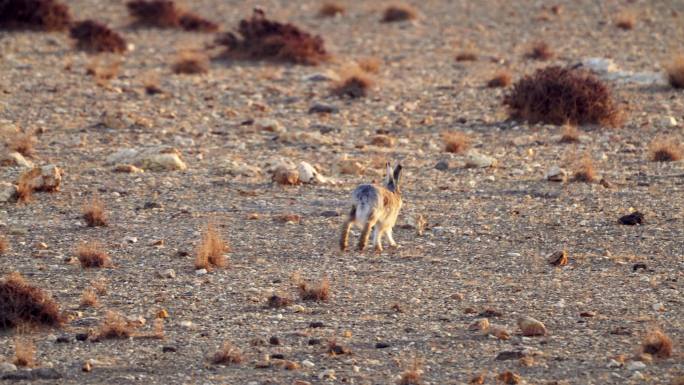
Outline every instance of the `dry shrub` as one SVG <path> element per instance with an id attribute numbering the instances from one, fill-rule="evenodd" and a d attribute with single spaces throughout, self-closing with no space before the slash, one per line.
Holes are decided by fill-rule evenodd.
<path id="1" fill-rule="evenodd" d="M 656 138 L 651 142 L 649 146 L 650 158 L 652 161 L 665 162 L 678 161 L 682 159 L 684 151 L 682 146 L 673 136 L 668 138 Z"/>
<path id="2" fill-rule="evenodd" d="M 107 86 L 110 80 L 115 78 L 119 73 L 122 63 L 120 58 L 114 58 L 107 55 L 98 55 L 90 61 L 87 67 L 86 74 L 94 77 L 97 84 L 103 87 Z"/>
<path id="3" fill-rule="evenodd" d="M 658 358 L 669 358 L 672 354 L 673 347 L 672 340 L 660 330 L 652 330 L 647 334 L 642 342 L 642 353 L 649 354 Z"/>
<path id="4" fill-rule="evenodd" d="M 413 364 L 403 372 L 397 384 L 400 385 L 423 385 L 422 378 L 422 363 L 418 360 L 414 360 Z"/>
<path id="5" fill-rule="evenodd" d="M 14 337 L 14 342 L 15 354 L 12 363 L 19 367 L 34 367 L 36 363 L 35 356 L 36 350 L 34 342 L 29 337 L 25 336 L 18 336 L 20 335 Z"/>
<path id="6" fill-rule="evenodd" d="M 442 135 L 445 146 L 445 151 L 452 153 L 461 153 L 468 149 L 471 144 L 471 140 L 469 136 L 461 132 L 456 131 L 452 132 L 449 132 Z"/>
<path id="7" fill-rule="evenodd" d="M 569 124 L 565 124 L 559 141 L 561 143 L 575 143 L 579 142 L 580 138 L 580 132 L 576 125 Z"/>
<path id="8" fill-rule="evenodd" d="M 605 126 L 616 127 L 622 124 L 622 115 L 620 110 L 613 99 L 612 93 L 609 87 L 589 71 L 578 69 L 570 69 L 557 66 L 550 66 L 536 71 L 534 74 L 525 76 L 515 84 L 511 92 L 505 96 L 503 103 L 508 107 L 511 118 L 525 120 L 531 123 L 543 123 L 561 125 L 566 123 L 575 125 L 588 124 L 600 124 Z"/>
<path id="9" fill-rule="evenodd" d="M 103 250 L 103 246 L 99 242 L 93 241 L 91 242 L 84 242 L 79 245 L 76 251 L 77 256 L 82 268 L 94 268 L 111 267 L 111 257 Z"/>
<path id="10" fill-rule="evenodd" d="M 205 54 L 194 51 L 183 51 L 178 56 L 172 67 L 173 72 L 177 74 L 201 74 L 209 72 L 209 59 Z"/>
<path id="11" fill-rule="evenodd" d="M 624 30 L 631 30 L 635 27 L 637 20 L 637 16 L 635 12 L 631 10 L 624 10 L 617 13 L 614 20 L 616 28 L 617 27 Z"/>
<path id="12" fill-rule="evenodd" d="M 330 283 L 328 278 L 324 277 L 318 284 L 311 284 L 301 280 L 298 284 L 298 288 L 301 299 L 307 301 L 328 301 L 330 297 Z"/>
<path id="13" fill-rule="evenodd" d="M 340 344 L 334 339 L 328 341 L 328 345 L 326 351 L 329 354 L 333 356 L 340 355 L 348 355 L 352 354 L 352 353 L 351 349 L 345 346 Z"/>
<path id="14" fill-rule="evenodd" d="M 374 84 L 372 77 L 365 72 L 358 66 L 346 66 L 340 72 L 340 80 L 334 84 L 332 90 L 333 94 L 343 97 L 356 98 L 368 96 L 367 95 L 370 89 Z"/>
<path id="15" fill-rule="evenodd" d="M 361 70 L 367 73 L 374 73 L 374 74 L 378 73 L 380 68 L 382 64 L 382 60 L 378 58 L 374 57 L 369 57 L 356 60 L 356 63 Z"/>
<path id="16" fill-rule="evenodd" d="M 585 154 L 577 163 L 573 176 L 573 180 L 579 182 L 583 182 L 590 183 L 596 181 L 596 172 L 594 167 L 593 162 L 589 154 Z"/>
<path id="17" fill-rule="evenodd" d="M 380 134 L 376 135 L 371 138 L 370 144 L 373 145 L 380 147 L 386 147 L 390 148 L 395 146 L 397 141 L 394 137 L 388 135 Z"/>
<path id="18" fill-rule="evenodd" d="M 90 286 L 94 289 L 97 294 L 101 296 L 107 294 L 107 280 L 104 278 L 100 277 L 100 278 L 95 279 L 90 282 Z"/>
<path id="19" fill-rule="evenodd" d="M 2 255 L 6 253 L 9 249 L 9 243 L 5 237 L 1 235 L 0 236 L 0 255 Z"/>
<path id="20" fill-rule="evenodd" d="M 98 341 L 106 339 L 120 339 L 132 337 L 136 326 L 126 320 L 124 316 L 119 313 L 112 311 L 107 311 L 105 318 L 93 336 L 93 341 Z"/>
<path id="21" fill-rule="evenodd" d="M 671 86 L 678 89 L 684 89 L 684 55 L 679 55 L 673 59 L 670 63 L 665 66 L 666 71 L 668 80 Z"/>
<path id="22" fill-rule="evenodd" d="M 327 2 L 322 5 L 319 11 L 319 16 L 324 17 L 333 17 L 339 15 L 345 14 L 345 7 L 337 3 Z"/>
<path id="23" fill-rule="evenodd" d="M 206 226 L 196 252 L 195 265 L 195 269 L 205 269 L 209 270 L 214 267 L 219 268 L 227 266 L 227 260 L 224 254 L 230 250 L 229 245 L 221 237 L 214 224 L 210 223 Z"/>
<path id="24" fill-rule="evenodd" d="M 217 365 L 234 364 L 238 364 L 242 363 L 244 359 L 240 350 L 231 343 L 229 341 L 225 341 L 222 345 L 220 349 L 211 357 L 211 363 Z"/>
<path id="25" fill-rule="evenodd" d="M 487 83 L 487 87 L 493 88 L 502 87 L 508 87 L 512 82 L 512 76 L 510 72 L 506 70 L 500 70 L 494 74 L 493 78 L 490 79 Z"/>
<path id="26" fill-rule="evenodd" d="M 95 307 L 99 305 L 98 298 L 96 293 L 95 290 L 88 288 L 90 289 L 85 289 L 82 293 L 80 301 L 80 305 L 82 308 Z"/>
<path id="27" fill-rule="evenodd" d="M 385 9 L 383 13 L 382 22 L 397 22 L 402 21 L 413 20 L 417 18 L 417 13 L 415 9 L 408 5 L 402 4 L 398 4 L 389 6 Z"/>
<path id="28" fill-rule="evenodd" d="M 40 173 L 40 168 L 35 168 L 22 173 L 19 177 L 17 184 L 16 191 L 17 201 L 20 203 L 29 203 L 32 199 L 34 188 L 32 182 Z"/>
<path id="29" fill-rule="evenodd" d="M 36 136 L 31 132 L 24 132 L 16 135 L 8 141 L 8 148 L 12 151 L 17 152 L 27 157 L 33 157 L 35 152 L 34 147 L 37 142 Z"/>
<path id="30" fill-rule="evenodd" d="M 68 7 L 60 2 L 55 0 L 4 0 L 0 2 L 0 29 L 33 29 L 49 31 L 64 30 L 68 28 L 71 22 L 71 18 Z"/>
<path id="31" fill-rule="evenodd" d="M 83 217 L 88 227 L 103 227 L 108 225 L 107 215 L 105 209 L 103 201 L 97 196 L 93 196 L 89 202 L 85 204 L 82 211 L 83 213 Z"/>
<path id="32" fill-rule="evenodd" d="M 12 273 L 4 277 L 0 284 L 0 329 L 12 328 L 24 323 L 35 324 L 39 324 L 49 326 L 59 326 L 64 320 L 58 305 L 46 292 L 39 288 L 29 285 L 19 273 Z"/>
<path id="33" fill-rule="evenodd" d="M 329 56 L 324 46 L 324 41 L 320 36 L 312 35 L 289 23 L 285 24 L 267 19 L 264 12 L 256 8 L 251 18 L 241 20 L 238 30 L 239 37 L 234 33 L 230 32 L 222 34 L 217 40 L 218 44 L 226 46 L 225 56 L 237 59 L 285 61 L 301 64 L 314 65 L 327 60 Z"/>
<path id="34" fill-rule="evenodd" d="M 137 25 L 150 27 L 165 28 L 181 28 L 187 31 L 210 32 L 214 32 L 219 29 L 217 24 L 201 17 L 193 13 L 177 8 L 173 1 L 165 0 L 154 0 L 150 1 L 140 0 L 135 0 L 127 2 L 127 7 L 130 15 L 135 19 Z"/>
<path id="35" fill-rule="evenodd" d="M 122 53 L 126 51 L 126 43 L 123 37 L 103 24 L 92 20 L 86 20 L 77 23 L 70 28 L 70 37 L 77 41 L 76 45 L 78 49 L 94 53 L 110 52 L 111 53 Z"/>
<path id="36" fill-rule="evenodd" d="M 478 57 L 476 53 L 473 51 L 465 51 L 458 53 L 455 58 L 455 60 L 459 62 L 466 61 L 476 61 Z"/>
<path id="37" fill-rule="evenodd" d="M 524 55 L 528 58 L 538 60 L 547 60 L 553 58 L 554 54 L 549 45 L 546 42 L 540 41 L 535 43 L 531 46 L 530 51 Z"/>

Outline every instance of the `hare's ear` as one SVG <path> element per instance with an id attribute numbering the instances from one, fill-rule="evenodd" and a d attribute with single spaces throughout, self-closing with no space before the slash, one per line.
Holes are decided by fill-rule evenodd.
<path id="1" fill-rule="evenodd" d="M 391 166 L 389 162 L 386 162 L 386 176 L 385 183 L 389 185 L 393 180 L 393 172 Z"/>
<path id="2" fill-rule="evenodd" d="M 392 177 L 396 186 L 398 187 L 400 182 L 402 170 L 403 169 L 401 165 L 402 164 L 398 164 L 394 170 L 392 176 Z"/>

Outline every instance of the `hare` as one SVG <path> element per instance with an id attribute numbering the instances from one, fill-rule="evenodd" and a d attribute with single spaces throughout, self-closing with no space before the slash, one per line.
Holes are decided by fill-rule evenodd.
<path id="1" fill-rule="evenodd" d="M 399 247 L 393 238 L 392 230 L 402 205 L 400 182 L 402 167 L 399 163 L 393 171 L 388 161 L 386 165 L 386 176 L 384 186 L 365 184 L 358 186 L 352 193 L 352 208 L 346 221 L 343 226 L 340 241 L 340 247 L 343 252 L 348 248 L 348 240 L 351 227 L 356 224 L 363 228 L 358 246 L 359 251 L 364 250 L 368 242 L 371 228 L 373 228 L 373 238 L 372 242 L 377 252 L 382 252 L 382 237 L 386 234 L 391 247 Z"/>

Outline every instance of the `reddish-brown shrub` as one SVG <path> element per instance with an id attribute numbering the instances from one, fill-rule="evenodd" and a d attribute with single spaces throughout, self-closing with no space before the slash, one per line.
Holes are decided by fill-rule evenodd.
<path id="1" fill-rule="evenodd" d="M 683 157 L 683 147 L 675 138 L 672 137 L 668 138 L 656 138 L 650 143 L 649 148 L 650 156 L 651 160 L 661 162 L 668 162 L 681 160 Z"/>
<path id="2" fill-rule="evenodd" d="M 623 10 L 618 13 L 615 17 L 615 26 L 621 29 L 627 30 L 631 30 L 635 27 L 637 20 L 637 16 L 635 12 L 631 10 Z"/>
<path id="3" fill-rule="evenodd" d="M 206 269 L 208 270 L 214 267 L 221 268 L 227 266 L 227 261 L 225 255 L 230 249 L 228 243 L 224 241 L 213 223 L 209 223 L 202 235 L 202 238 L 197 248 L 195 263 L 195 269 Z"/>
<path id="4" fill-rule="evenodd" d="M 445 146 L 445 151 L 453 153 L 460 153 L 466 150 L 470 147 L 471 141 L 470 137 L 464 133 L 454 131 L 456 132 L 449 132 L 442 135 Z"/>
<path id="5" fill-rule="evenodd" d="M 378 73 L 380 68 L 382 64 L 382 60 L 378 58 L 374 57 L 369 57 L 356 60 L 356 63 L 361 70 L 367 73 Z"/>
<path id="6" fill-rule="evenodd" d="M 35 358 L 36 349 L 33 340 L 26 336 L 19 335 L 14 338 L 15 355 L 13 360 L 13 364 L 19 367 L 34 367 L 36 363 Z"/>
<path id="7" fill-rule="evenodd" d="M 0 2 L 0 29 L 36 29 L 49 31 L 64 30 L 68 28 L 71 22 L 71 18 L 68 7 L 60 2 L 55 0 L 4 0 Z"/>
<path id="8" fill-rule="evenodd" d="M 407 5 L 401 4 L 388 6 L 383 13 L 382 22 L 394 22 L 411 20 L 416 19 L 417 13 L 415 9 Z"/>
<path id="9" fill-rule="evenodd" d="M 211 362 L 216 365 L 223 364 L 238 364 L 242 363 L 244 359 L 240 350 L 231 343 L 229 341 L 225 341 L 221 347 L 211 358 Z"/>
<path id="10" fill-rule="evenodd" d="M 512 82 L 512 76 L 510 72 L 506 70 L 501 70 L 495 73 L 494 77 L 487 82 L 487 86 L 491 88 L 504 87 L 508 87 Z"/>
<path id="11" fill-rule="evenodd" d="M 418 360 L 414 360 L 413 364 L 403 372 L 400 378 L 397 383 L 399 385 L 423 385 L 422 378 L 422 363 Z"/>
<path id="12" fill-rule="evenodd" d="M 580 132 L 576 126 L 571 124 L 565 124 L 559 141 L 561 143 L 576 143 L 580 141 Z"/>
<path id="13" fill-rule="evenodd" d="M 271 308 L 282 308 L 290 306 L 293 302 L 293 300 L 287 296 L 274 294 L 268 298 L 267 306 Z"/>
<path id="14" fill-rule="evenodd" d="M 121 314 L 113 311 L 108 311 L 105 316 L 105 318 L 93 336 L 93 340 L 98 341 L 106 339 L 122 339 L 131 337 L 136 327 L 133 323 L 128 322 Z"/>
<path id="15" fill-rule="evenodd" d="M 130 15 L 136 20 L 137 25 L 161 28 L 182 28 L 187 31 L 210 32 L 214 32 L 218 30 L 218 25 L 193 13 L 177 8 L 174 2 L 169 0 L 154 0 L 150 1 L 140 0 L 135 0 L 127 2 L 127 7 Z"/>
<path id="16" fill-rule="evenodd" d="M 285 61 L 302 64 L 315 65 L 330 58 L 325 49 L 323 39 L 319 36 L 310 34 L 289 23 L 285 24 L 267 19 L 263 11 L 256 8 L 251 18 L 242 20 L 239 25 L 238 31 L 240 38 L 235 34 L 231 32 L 223 34 L 217 39 L 217 43 L 227 47 L 225 55 L 232 58 L 258 60 L 268 60 Z"/>
<path id="17" fill-rule="evenodd" d="M 337 95 L 341 97 L 357 98 L 366 96 L 374 84 L 373 78 L 357 66 L 349 66 L 342 69 L 340 75 L 340 80 L 335 83 L 332 90 L 333 94 Z"/>
<path id="18" fill-rule="evenodd" d="M 319 301 L 327 301 L 330 297 L 330 286 L 329 279 L 325 277 L 317 284 L 312 284 L 302 281 L 298 284 L 299 293 L 302 300 Z"/>
<path id="19" fill-rule="evenodd" d="M 83 206 L 83 217 L 88 227 L 96 227 L 100 226 L 103 227 L 108 225 L 107 216 L 105 210 L 104 204 L 100 198 L 94 195 L 91 200 Z"/>
<path id="20" fill-rule="evenodd" d="M 673 347 L 672 340 L 660 330 L 651 330 L 645 337 L 642 343 L 642 353 L 650 354 L 658 358 L 669 358 L 672 354 Z"/>
<path id="21" fill-rule="evenodd" d="M 665 68 L 670 85 L 674 88 L 680 89 L 684 89 L 684 55 L 679 55 L 672 60 L 672 62 L 666 65 Z"/>
<path id="22" fill-rule="evenodd" d="M 26 203 L 31 201 L 33 195 L 34 187 L 32 183 L 33 179 L 40 175 L 40 168 L 33 168 L 33 169 L 26 171 L 20 175 L 18 180 L 16 189 L 17 201 L 21 203 Z"/>
<path id="23" fill-rule="evenodd" d="M 92 20 L 85 20 L 77 23 L 70 28 L 70 37 L 77 41 L 76 45 L 78 49 L 94 53 L 108 52 L 115 53 L 122 53 L 126 51 L 126 43 L 123 37 L 103 24 Z"/>
<path id="24" fill-rule="evenodd" d="M 88 288 L 83 291 L 81 297 L 80 302 L 80 306 L 83 308 L 94 307 L 98 306 L 98 298 L 96 292 L 92 289 Z"/>
<path id="25" fill-rule="evenodd" d="M 8 146 L 10 150 L 20 153 L 27 157 L 33 157 L 34 153 L 34 147 L 37 142 L 37 138 L 33 133 L 29 132 L 24 132 L 16 135 L 8 141 Z"/>
<path id="26" fill-rule="evenodd" d="M 84 268 L 94 268 L 111 267 L 111 257 L 103 250 L 103 246 L 98 242 L 85 242 L 77 247 L 76 254 L 83 269 Z"/>
<path id="27" fill-rule="evenodd" d="M 549 45 L 546 42 L 540 41 L 533 44 L 529 52 L 525 56 L 532 59 L 539 60 L 547 60 L 553 57 L 554 54 Z"/>
<path id="28" fill-rule="evenodd" d="M 34 324 L 39 324 L 49 326 L 60 326 L 64 320 L 64 318 L 60 311 L 59 306 L 46 292 L 39 288 L 29 285 L 19 273 L 12 273 L 3 278 L 0 282 L 0 329 L 12 328 L 25 323 Z"/>
<path id="29" fill-rule="evenodd" d="M 172 67 L 173 72 L 177 74 L 201 74 L 209 72 L 209 59 L 206 55 L 199 52 L 191 51 L 182 51 L 179 55 Z"/>
<path id="30" fill-rule="evenodd" d="M 573 179 L 573 181 L 590 183 L 596 181 L 596 172 L 593 163 L 593 161 L 589 155 L 590 154 L 585 154 L 578 162 L 575 168 Z"/>
<path id="31" fill-rule="evenodd" d="M 525 120 L 531 123 L 543 123 L 561 125 L 566 123 L 575 125 L 586 124 L 600 124 L 605 126 L 616 127 L 622 123 L 622 113 L 614 101 L 610 88 L 593 74 L 585 70 L 564 68 L 556 66 L 552 66 L 537 70 L 534 74 L 524 77 L 515 84 L 512 90 L 504 99 L 503 103 L 508 107 L 511 118 Z"/>

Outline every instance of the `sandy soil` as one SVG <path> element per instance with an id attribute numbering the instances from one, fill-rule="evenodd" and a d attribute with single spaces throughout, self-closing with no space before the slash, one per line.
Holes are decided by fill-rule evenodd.
<path id="1" fill-rule="evenodd" d="M 335 61 L 315 67 L 268 63 L 213 61 L 208 75 L 173 75 L 169 67 L 179 50 L 205 47 L 214 35 L 152 29 L 132 29 L 122 1 L 73 0 L 67 1 L 77 18 L 98 18 L 119 31 L 135 48 L 124 56 L 117 76 L 102 87 L 85 71 L 95 58 L 75 50 L 65 33 L 0 32 L 0 119 L 7 139 L 13 127 L 41 130 L 33 163 L 60 165 L 65 171 L 61 192 L 37 194 L 30 204 L 0 204 L 0 232 L 8 238 L 12 249 L 0 258 L 0 273 L 21 272 L 31 282 L 48 290 L 73 318 L 63 329 L 33 331 L 39 367 L 53 367 L 62 378 L 44 383 L 255 384 L 331 383 L 392 384 L 415 359 L 421 360 L 424 384 L 460 384 L 483 372 L 489 385 L 508 369 L 530 384 L 669 384 L 684 373 L 681 348 L 684 337 L 684 167 L 682 162 L 660 163 L 648 160 L 648 143 L 659 134 L 683 138 L 684 94 L 663 86 L 612 82 L 616 98 L 628 112 L 627 123 L 620 129 L 585 127 L 580 144 L 559 144 L 560 127 L 509 122 L 500 101 L 506 91 L 483 86 L 498 69 L 508 68 L 516 79 L 548 64 L 573 64 L 589 57 L 607 57 L 628 71 L 659 71 L 684 40 L 684 2 L 564 1 L 558 16 L 532 1 L 418 1 L 419 20 L 406 23 L 379 23 L 384 2 L 348 2 L 345 16 L 325 19 L 316 16 L 320 2 L 259 1 L 270 18 L 291 21 L 324 37 Z M 403 208 L 395 234 L 399 250 L 339 253 L 336 243 L 354 186 L 381 178 L 385 160 L 404 164 Z M 368 98 L 350 101 L 330 95 L 331 82 L 307 80 L 313 74 L 335 73 L 343 63 L 371 56 L 382 60 L 375 87 Z M 165 338 L 76 342 L 75 336 L 97 327 L 108 310 L 146 319 L 146 333 L 159 309 L 166 309 Z M 180 149 L 187 171 L 115 173 L 105 159 L 120 149 L 163 145 Z M 197 276 L 192 261 L 201 230 L 211 220 L 231 245 L 229 267 Z M 335 184 L 284 186 L 273 184 L 268 170 L 280 159 L 311 162 Z M 227 31 L 251 13 L 254 2 L 198 0 L 185 4 L 198 14 L 211 15 Z M 444 153 L 440 134 L 453 129 L 470 134 L 475 151 L 496 158 L 496 168 L 464 168 L 465 155 Z M 578 156 L 591 155 L 598 173 L 609 184 L 545 181 L 545 172 L 555 164 L 571 171 Z M 644 334 L 654 328 L 660 328 L 674 341 L 674 356 L 633 367 Z M 112 256 L 115 268 L 84 270 L 71 261 L 78 243 L 99 239 Z M 329 276 L 333 295 L 327 303 L 297 300 L 295 276 L 316 280 Z M 111 222 L 107 228 L 86 228 L 81 217 L 81 206 L 95 193 L 104 200 Z M 241 348 L 246 361 L 237 365 L 212 365 L 207 360 L 225 340 Z M 509 330 L 511 339 L 503 340 L 467 329 L 473 321 L 484 316 Z M 80 294 L 99 278 L 108 282 L 97 308 L 79 308 Z M 546 324 L 547 336 L 523 337 L 515 323 L 519 316 L 531 316 Z M 538 39 L 546 40 L 557 54 L 547 63 L 522 57 Z M 637 24 L 631 32 L 615 28 L 611 18 L 626 7 L 637 11 Z M 296 370 L 254 367 L 276 353 L 302 366 Z M 282 309 L 266 308 L 267 297 L 275 291 L 293 296 L 296 305 Z M 12 360 L 14 331 L 0 334 L 0 360 Z M 243 122 L 263 118 L 276 119 L 287 133 L 274 133 Z M 367 167 L 362 175 L 341 174 L 338 165 L 345 156 Z M 622 226 L 616 220 L 634 209 L 645 214 L 644 226 Z M 570 263 L 562 268 L 548 265 L 546 255 L 565 248 Z M 381 131 L 397 139 L 395 147 L 370 146 L 370 138 Z M 315 102 L 336 106 L 340 112 L 328 115 L 307 113 Z M 327 341 L 334 340 L 352 351 L 335 357 L 326 353 Z M 479 53 L 477 62 L 455 62 L 455 54 L 469 49 Z M 21 169 L 2 166 L 0 180 L 14 182 Z M 423 236 L 409 226 L 418 214 L 428 219 Z M 240 175 L 234 163 L 258 167 L 260 175 Z M 147 96 L 144 84 L 156 81 L 164 93 Z M 302 216 L 296 225 L 277 220 L 283 213 Z M 284 141 L 286 134 L 312 133 L 308 138 Z M 509 360 L 496 359 L 501 352 L 523 352 Z M 80 370 L 86 360 L 95 360 L 91 373 Z M 158 277 L 166 268 L 175 270 L 175 278 Z M 449 162 L 448 170 L 434 169 L 439 160 Z M 267 343 L 273 335 L 281 340 L 278 346 Z"/>

